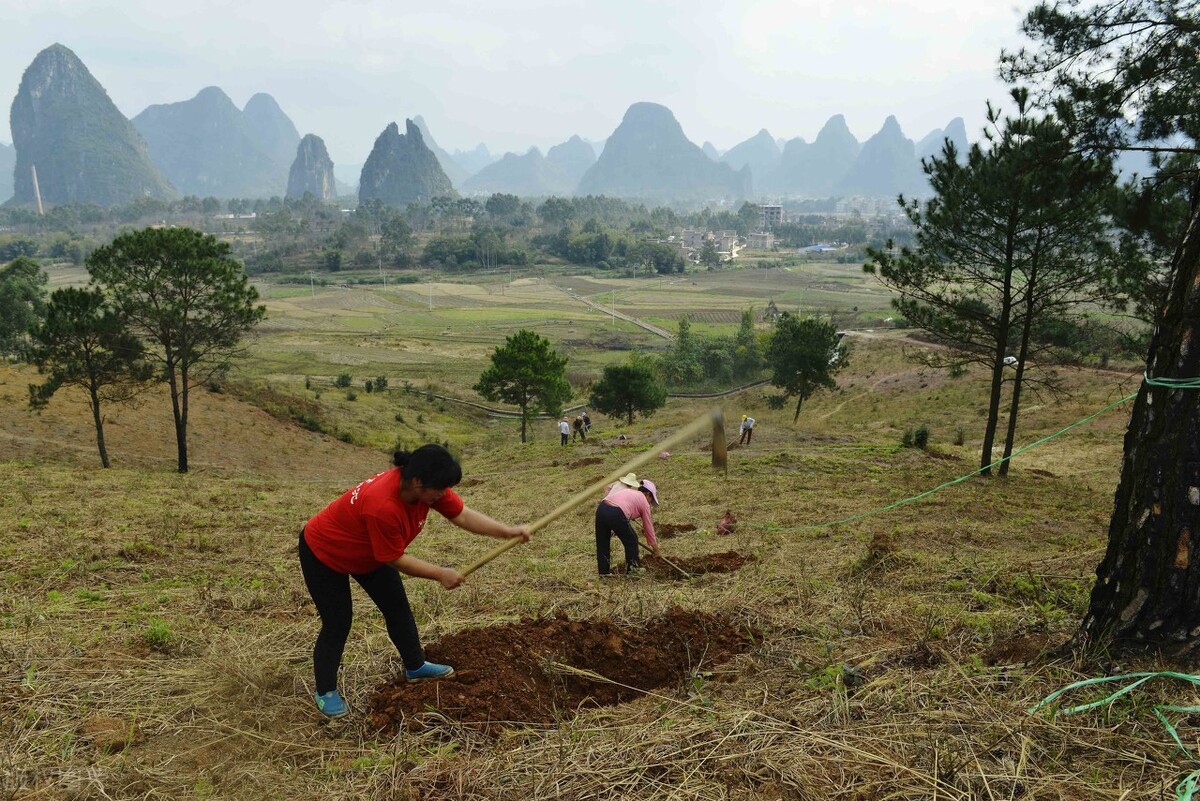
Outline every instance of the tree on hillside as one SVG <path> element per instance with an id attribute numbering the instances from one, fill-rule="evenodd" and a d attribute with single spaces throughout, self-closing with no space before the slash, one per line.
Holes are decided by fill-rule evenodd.
<path id="1" fill-rule="evenodd" d="M 28 332 L 41 321 L 45 313 L 45 287 L 49 278 L 37 262 L 25 256 L 19 256 L 0 269 L 0 355 L 17 355 L 28 340 Z"/>
<path id="2" fill-rule="evenodd" d="M 513 217 L 521 211 L 521 199 L 516 195 L 504 193 L 493 193 L 484 204 L 484 210 L 494 219 L 505 220 Z"/>
<path id="3" fill-rule="evenodd" d="M 845 350 L 832 323 L 813 318 L 801 318 L 789 312 L 782 312 L 769 341 L 766 357 L 766 361 L 771 371 L 771 384 L 783 392 L 767 398 L 772 408 L 782 408 L 791 397 L 797 398 L 793 422 L 797 420 L 804 402 L 817 390 L 836 388 L 835 374 L 848 364 Z"/>
<path id="4" fill-rule="evenodd" d="M 740 320 L 739 328 L 734 338 L 733 371 L 735 379 L 743 381 L 758 377 L 763 366 L 763 358 L 760 346 L 758 333 L 755 328 L 755 317 L 754 312 L 751 308 L 742 311 Z"/>
<path id="5" fill-rule="evenodd" d="M 410 265 L 413 259 L 412 254 L 416 244 L 416 239 L 406 219 L 401 214 L 393 214 L 381 224 L 380 243 L 381 252 L 394 266 L 403 267 Z"/>
<path id="6" fill-rule="evenodd" d="M 703 348 L 702 343 L 692 334 L 690 319 L 685 315 L 679 319 L 676 335 L 671 350 L 660 357 L 658 361 L 658 371 L 668 385 L 679 387 L 690 386 L 700 381 L 704 376 L 704 366 L 702 362 Z"/>
<path id="7" fill-rule="evenodd" d="M 58 390 L 65 386 L 73 386 L 86 392 L 94 424 L 99 454 L 103 468 L 110 467 L 104 432 L 104 407 L 109 404 L 127 402 L 148 386 L 154 370 L 143 359 L 143 344 L 132 333 L 99 289 L 64 288 L 55 291 L 51 296 L 44 322 L 32 329 L 31 361 L 47 378 L 42 384 L 29 384 L 30 406 L 36 409 L 43 408 Z"/>
<path id="8" fill-rule="evenodd" d="M 646 358 L 635 355 L 628 364 L 605 366 L 601 380 L 594 385 L 589 398 L 589 406 L 611 417 L 624 417 L 627 424 L 632 424 L 637 413 L 646 419 L 666 404 L 667 391 L 657 379 L 654 369 Z"/>
<path id="9" fill-rule="evenodd" d="M 1070 318 L 1082 304 L 1106 301 L 1116 295 L 1115 261 L 1104 204 L 1114 181 L 1109 159 L 1088 159 L 1072 152 L 1072 140 L 1054 117 L 1031 115 L 1023 90 L 1013 91 L 1019 116 L 1002 118 L 990 105 L 984 143 L 973 145 L 963 161 L 948 140 L 940 154 L 923 163 L 935 195 L 926 204 L 899 202 L 916 229 L 915 248 L 868 250 L 871 260 L 863 267 L 900 294 L 892 303 L 909 322 L 935 335 L 951 351 L 928 357 L 936 365 L 976 362 L 990 370 L 990 391 L 980 462 L 987 475 L 999 426 L 1004 385 L 1012 380 L 1005 453 L 1011 455 L 1022 388 L 1028 382 L 1054 391 L 1053 375 L 1026 372 L 1033 363 L 1054 364 L 1054 343 L 1036 339 L 1051 319 Z"/>
<path id="10" fill-rule="evenodd" d="M 685 271 L 686 263 L 679 248 L 663 242 L 641 241 L 629 249 L 628 257 L 630 261 L 641 264 L 649 274 L 660 274 L 681 273 Z"/>
<path id="11" fill-rule="evenodd" d="M 108 296 L 132 331 L 148 344 L 147 358 L 157 363 L 170 389 L 180 473 L 188 471 L 187 433 L 190 389 L 227 371 L 243 337 L 264 317 L 265 307 L 256 304 L 258 293 L 249 283 L 241 264 L 230 256 L 228 245 L 191 228 L 145 229 L 121 235 L 92 254 L 86 262 L 93 280 Z"/>
<path id="12" fill-rule="evenodd" d="M 473 389 L 489 401 L 500 401 L 516 405 L 521 412 L 521 442 L 527 442 L 527 427 L 531 412 L 540 411 L 553 416 L 560 414 L 563 404 L 570 398 L 571 388 L 565 377 L 565 369 L 568 359 L 557 354 L 548 340 L 529 330 L 522 329 L 506 339 L 505 344 L 496 348 L 491 357 L 491 366 L 482 375 Z"/>
<path id="13" fill-rule="evenodd" d="M 721 259 L 714 240 L 710 238 L 705 238 L 702 243 L 698 259 L 699 264 L 708 268 L 715 268 L 721 266 Z"/>
<path id="14" fill-rule="evenodd" d="M 1189 172 L 1189 215 L 1171 256 L 1168 288 L 1147 355 L 1146 376 L 1137 395 L 1125 439 L 1121 476 L 1116 492 L 1106 553 L 1099 567 L 1081 633 L 1093 645 L 1111 640 L 1157 646 L 1176 644 L 1194 650 L 1200 629 L 1200 501 L 1197 496 L 1200 481 L 1200 347 L 1196 346 L 1200 325 L 1200 171 Z M 1029 12 L 1022 27 L 1038 48 L 1006 55 L 1002 68 L 1010 80 L 1036 80 L 1046 102 L 1068 114 L 1084 145 L 1104 152 L 1128 147 L 1195 154 L 1200 133 L 1200 68 L 1200 10 L 1177 0 L 1117 0 L 1103 4 L 1042 3 Z M 1137 135 L 1130 141 L 1127 118 L 1138 119 Z M 1144 145 L 1174 140 L 1176 145 Z"/>

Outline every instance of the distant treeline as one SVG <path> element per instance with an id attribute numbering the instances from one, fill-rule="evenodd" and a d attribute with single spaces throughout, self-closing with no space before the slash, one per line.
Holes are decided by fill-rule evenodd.
<path id="1" fill-rule="evenodd" d="M 682 272 L 689 264 L 674 238 L 687 228 L 716 232 L 733 231 L 742 239 L 760 227 L 760 208 L 747 202 L 736 208 L 675 209 L 600 196 L 531 200 L 497 192 L 485 200 L 445 197 L 399 209 L 375 200 L 347 209 L 312 198 L 231 199 L 187 197 L 173 202 L 144 198 L 125 206 L 69 205 L 51 207 L 44 216 L 25 208 L 0 208 L 0 261 L 22 255 L 81 264 L 90 252 L 130 225 L 190 226 L 226 240 L 251 274 L 422 267 L 465 272 L 550 261 L 648 274 Z M 789 209 L 789 221 L 773 229 L 779 247 L 791 249 L 826 241 L 848 245 L 840 257 L 848 261 L 860 260 L 867 247 L 879 247 L 890 239 L 903 244 L 911 239 L 911 227 L 903 217 L 869 217 L 813 211 L 814 201 L 807 212 Z M 713 247 L 697 252 L 691 259 L 713 270 L 723 265 Z"/>

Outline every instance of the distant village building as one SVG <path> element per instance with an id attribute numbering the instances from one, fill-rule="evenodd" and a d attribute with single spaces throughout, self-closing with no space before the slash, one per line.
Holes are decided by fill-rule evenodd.
<path id="1" fill-rule="evenodd" d="M 759 229 L 763 232 L 769 232 L 784 222 L 783 209 L 782 205 L 760 205 L 760 224 Z"/>
<path id="2" fill-rule="evenodd" d="M 722 261 L 727 261 L 737 258 L 739 247 L 736 231 L 725 230 L 714 232 L 703 229 L 688 229 L 683 230 L 676 240 L 685 256 L 694 262 L 699 259 L 699 254 L 706 242 L 712 242 Z"/>
<path id="3" fill-rule="evenodd" d="M 748 234 L 747 239 L 747 246 L 753 249 L 761 249 L 765 250 L 772 249 L 775 244 L 775 235 L 767 230 L 762 232 L 756 232 Z"/>

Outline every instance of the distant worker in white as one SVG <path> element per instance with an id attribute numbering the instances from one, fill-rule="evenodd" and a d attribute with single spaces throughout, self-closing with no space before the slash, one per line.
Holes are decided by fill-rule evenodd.
<path id="1" fill-rule="evenodd" d="M 739 444 L 750 444 L 755 424 L 755 418 L 743 415 L 740 426 L 740 435 Z"/>

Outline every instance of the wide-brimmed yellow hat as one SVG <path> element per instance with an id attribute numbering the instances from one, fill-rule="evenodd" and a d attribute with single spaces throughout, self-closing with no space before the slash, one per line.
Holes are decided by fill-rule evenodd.
<path id="1" fill-rule="evenodd" d="M 623 484 L 629 487 L 636 489 L 640 488 L 641 484 L 639 480 L 634 473 L 631 472 L 623 476 L 618 479 L 619 483 Z"/>

